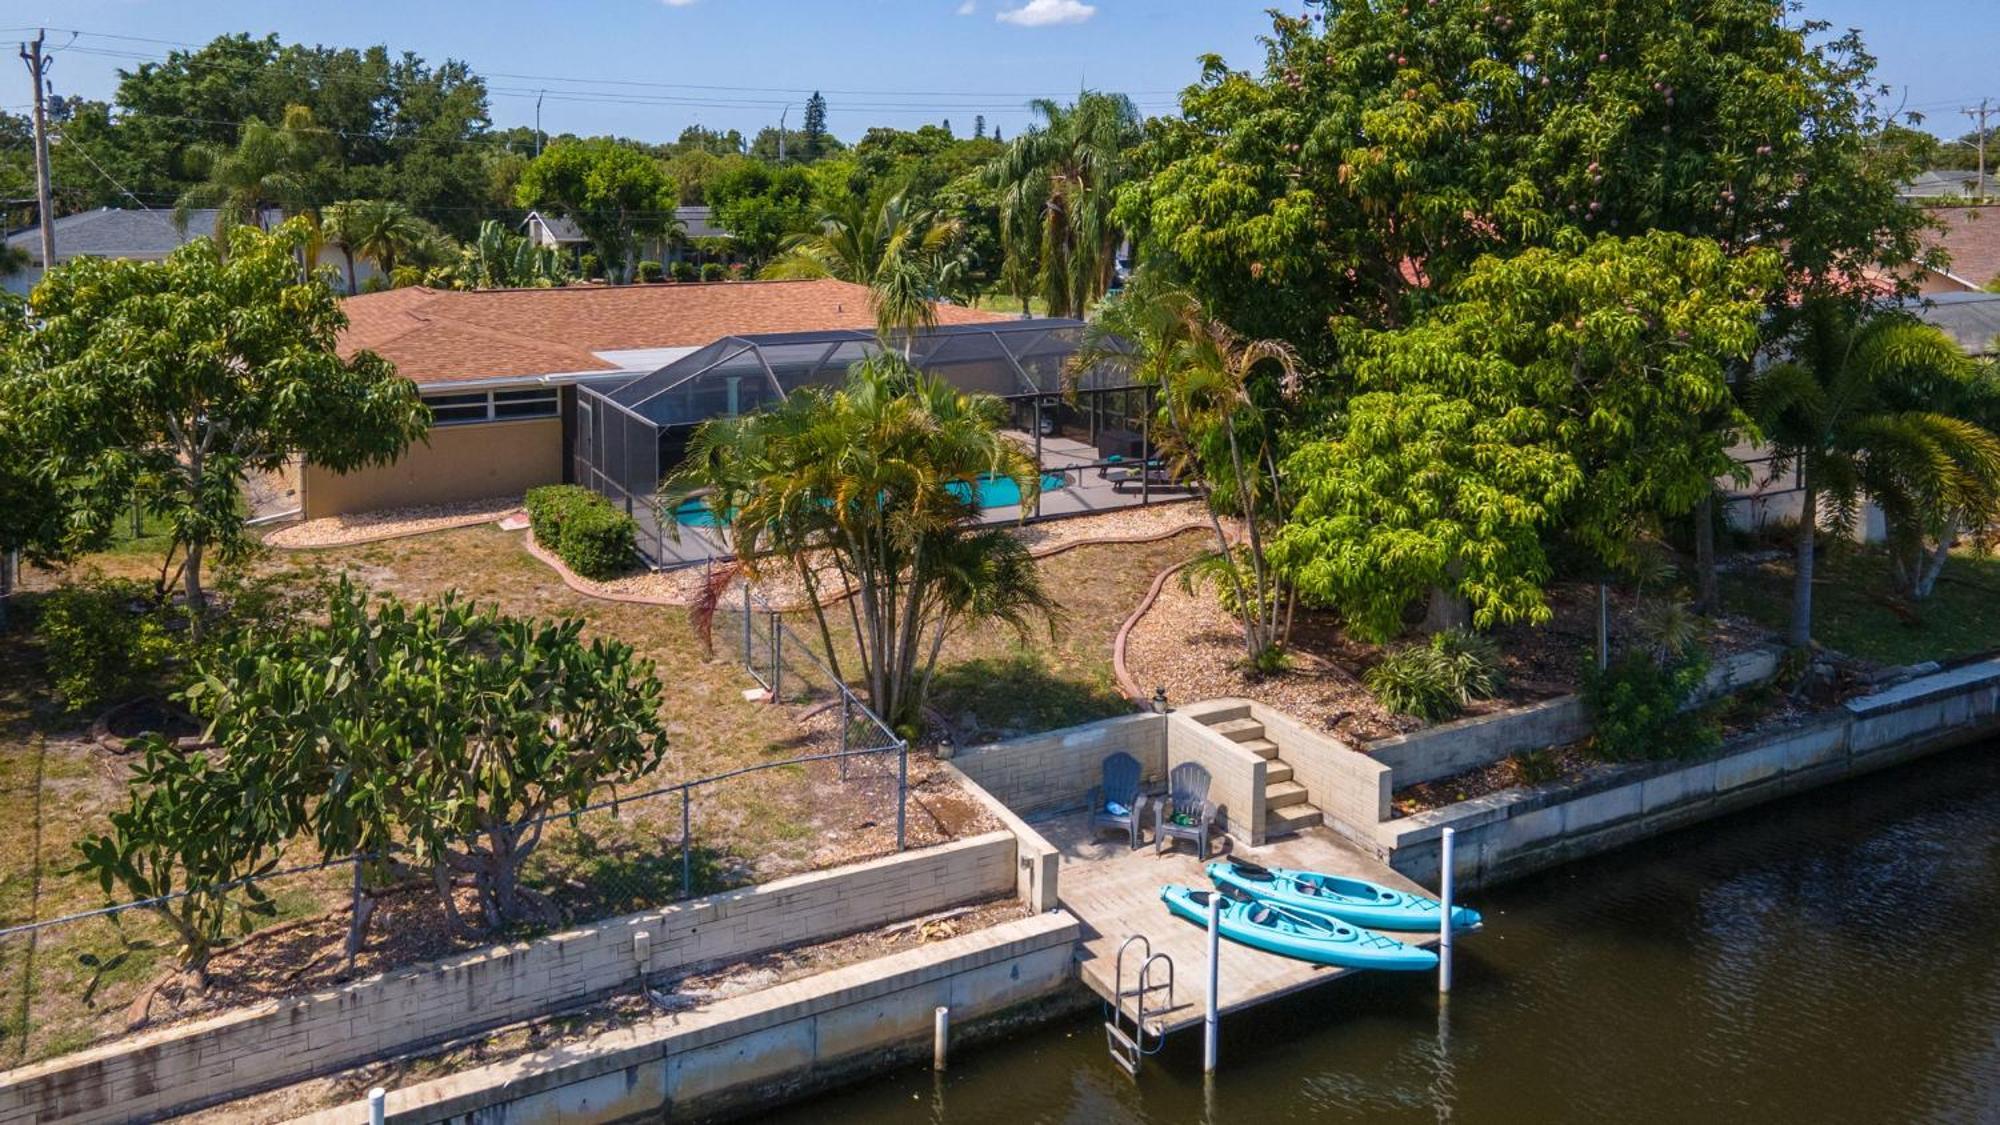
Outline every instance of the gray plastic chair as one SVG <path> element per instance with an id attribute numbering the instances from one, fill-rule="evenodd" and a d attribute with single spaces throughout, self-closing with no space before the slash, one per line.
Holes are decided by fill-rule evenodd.
<path id="1" fill-rule="evenodd" d="M 1199 857 L 1205 860 L 1209 854 L 1210 830 L 1218 818 L 1218 807 L 1207 798 L 1212 776 L 1198 763 L 1186 762 L 1171 771 L 1168 794 L 1153 803 L 1156 853 L 1163 851 L 1170 839 L 1184 839 L 1197 844 Z M 1193 823 L 1176 823 L 1183 818 Z"/>
<path id="2" fill-rule="evenodd" d="M 1091 826 L 1093 837 L 1107 829 L 1126 832 L 1132 849 L 1136 849 L 1140 844 L 1141 823 L 1146 801 L 1140 791 L 1142 769 L 1140 763 L 1128 753 L 1117 752 L 1103 760 L 1102 767 L 1102 782 L 1090 790 Z M 1112 813 L 1106 806 L 1114 802 L 1127 810 L 1124 814 Z"/>

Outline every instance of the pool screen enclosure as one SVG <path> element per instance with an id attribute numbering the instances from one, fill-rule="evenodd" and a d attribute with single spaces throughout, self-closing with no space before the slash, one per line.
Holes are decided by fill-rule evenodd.
<path id="1" fill-rule="evenodd" d="M 801 387 L 841 385 L 853 365 L 884 348 L 874 333 L 855 329 L 726 337 L 614 388 L 578 388 L 573 470 L 576 482 L 592 488 L 641 520 L 645 545 L 657 564 L 694 561 L 723 552 L 692 542 L 679 551 L 668 546 L 654 498 L 661 480 L 682 459 L 694 429 L 712 418 L 736 416 L 776 404 Z M 1091 510 L 1146 501 L 1172 487 L 1153 466 L 1148 418 L 1150 395 L 1123 372 L 1104 365 L 1082 372 L 1065 388 L 1064 370 L 1081 343 L 1085 325 L 1078 320 L 1043 318 L 938 327 L 915 334 L 909 346 L 912 365 L 967 392 L 992 395 L 1007 402 L 1013 436 L 1032 447 L 1039 464 L 1081 489 L 1069 510 Z M 1105 499 L 1088 503 L 1080 494 L 1098 485 Z M 1117 486 L 1131 476 L 1137 489 Z"/>

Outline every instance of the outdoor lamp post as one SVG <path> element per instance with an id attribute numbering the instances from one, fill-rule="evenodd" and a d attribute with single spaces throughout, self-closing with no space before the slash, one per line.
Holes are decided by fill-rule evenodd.
<path id="1" fill-rule="evenodd" d="M 1168 713 L 1169 709 L 1167 693 L 1164 686 L 1157 686 L 1151 700 L 1151 709 L 1155 714 L 1164 715 Z"/>

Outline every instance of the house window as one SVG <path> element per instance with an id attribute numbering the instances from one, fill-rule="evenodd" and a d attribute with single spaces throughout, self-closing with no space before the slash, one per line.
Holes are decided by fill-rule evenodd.
<path id="1" fill-rule="evenodd" d="M 493 393 L 493 416 L 498 419 L 553 417 L 558 414 L 558 392 L 553 388 L 535 388 L 526 390 L 498 391 Z"/>
<path id="2" fill-rule="evenodd" d="M 424 403 L 432 410 L 434 425 L 469 424 L 503 420 L 555 417 L 559 414 L 558 390 L 547 386 L 523 389 L 430 395 L 423 396 Z"/>

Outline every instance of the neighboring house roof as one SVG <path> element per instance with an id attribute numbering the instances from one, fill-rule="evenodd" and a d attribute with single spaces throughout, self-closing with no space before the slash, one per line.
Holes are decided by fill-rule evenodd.
<path id="1" fill-rule="evenodd" d="M 1996 338 L 2000 338 L 2000 294 L 1980 292 L 1937 293 L 1921 300 L 1911 302 L 1909 306 L 1919 318 L 1944 330 L 1967 352 L 1977 355 L 1995 354 Z"/>
<path id="2" fill-rule="evenodd" d="M 640 370 L 619 352 L 643 353 L 704 346 L 724 336 L 871 327 L 874 320 L 866 287 L 830 279 L 461 291 L 411 287 L 346 298 L 342 303 L 351 323 L 339 339 L 343 354 L 369 349 L 392 361 L 401 373 L 422 385 Z M 960 324 L 1013 319 L 1006 314 L 940 304 L 939 323 Z"/>
<path id="3" fill-rule="evenodd" d="M 1962 170 L 1942 169 L 1922 172 L 1901 187 L 1899 194 L 1905 199 L 1936 199 L 1970 197 L 1980 194 L 1977 170 Z M 1987 190 L 1991 191 L 2000 177 L 1990 171 L 1987 176 Z"/>
<path id="4" fill-rule="evenodd" d="M 106 208 L 57 217 L 53 224 L 57 263 L 83 256 L 154 260 L 163 259 L 179 246 L 214 233 L 218 212 L 212 209 L 190 210 L 185 228 L 176 227 L 170 211 Z M 33 265 L 42 265 L 39 226 L 31 226 L 7 234 L 6 245 L 26 249 Z"/>
<path id="5" fill-rule="evenodd" d="M 565 216 L 531 211 L 524 221 L 524 226 L 531 228 L 537 225 L 542 227 L 548 240 L 561 244 L 572 244 L 589 242 L 587 238 L 573 220 Z"/>
<path id="6" fill-rule="evenodd" d="M 2000 207 L 1938 206 L 1927 209 L 1930 217 L 1940 224 L 1942 230 L 1926 232 L 1927 245 L 1945 250 L 1950 258 L 1948 265 L 1938 273 L 1967 289 L 1980 289 L 2000 276 Z"/>

